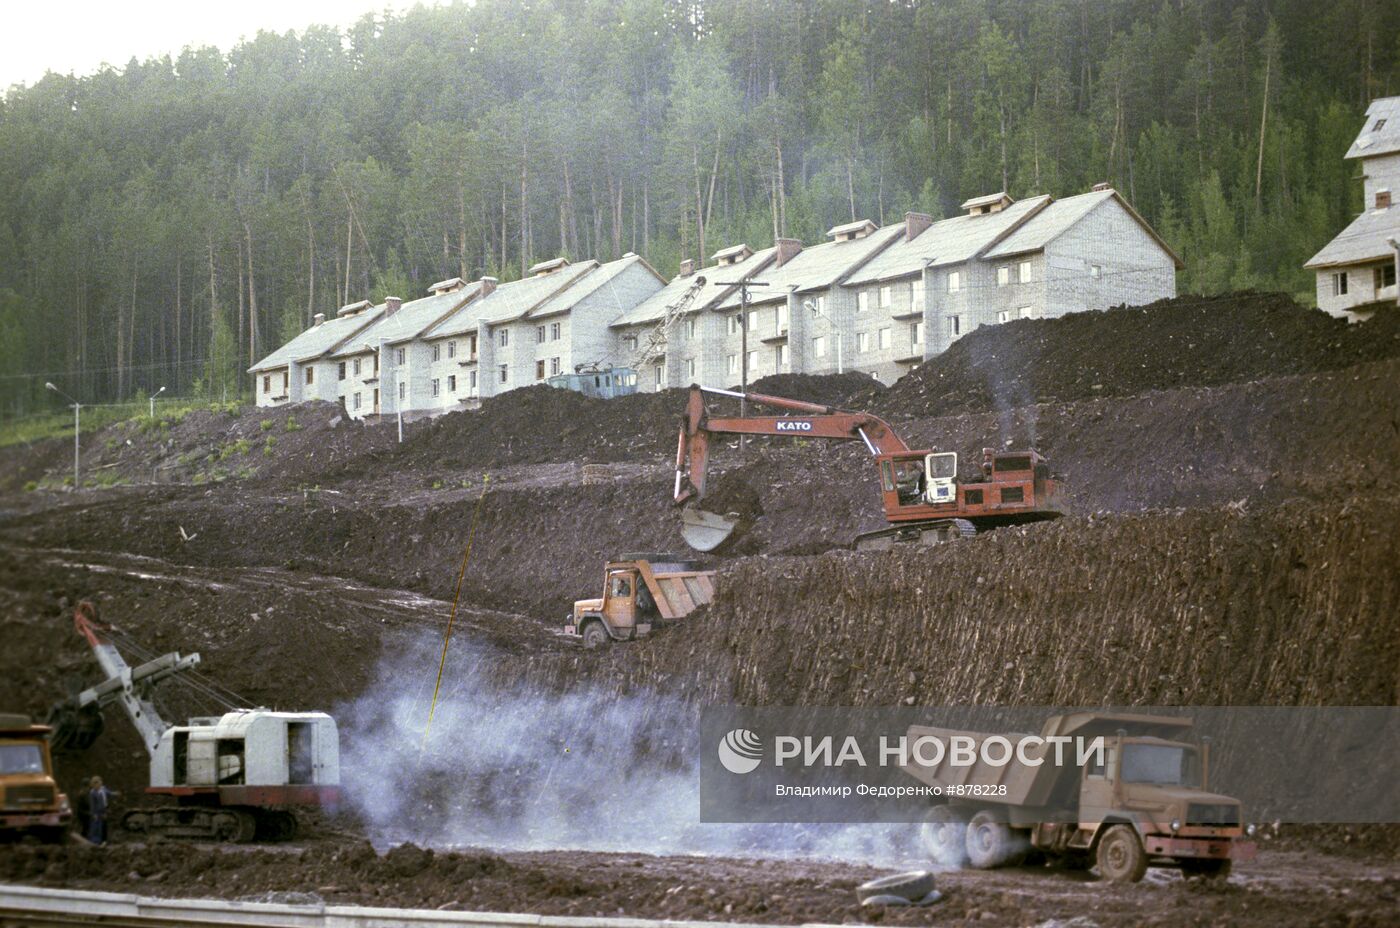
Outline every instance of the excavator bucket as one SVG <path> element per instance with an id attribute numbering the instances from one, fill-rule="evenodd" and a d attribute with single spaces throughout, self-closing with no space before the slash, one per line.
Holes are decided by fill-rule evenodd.
<path id="1" fill-rule="evenodd" d="M 697 551 L 708 552 L 715 550 L 727 540 L 738 526 L 738 518 L 724 516 L 694 507 L 687 507 L 681 511 L 681 532 L 684 539 L 689 546 Z"/>

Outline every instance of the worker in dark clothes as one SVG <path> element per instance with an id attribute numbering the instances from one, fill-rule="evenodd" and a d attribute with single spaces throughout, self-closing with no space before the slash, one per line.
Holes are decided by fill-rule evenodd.
<path id="1" fill-rule="evenodd" d="M 100 777 L 94 776 L 91 780 L 88 792 L 89 814 L 88 839 L 92 844 L 101 845 L 106 843 L 108 835 L 108 819 L 112 798 L 119 794 L 104 786 Z"/>

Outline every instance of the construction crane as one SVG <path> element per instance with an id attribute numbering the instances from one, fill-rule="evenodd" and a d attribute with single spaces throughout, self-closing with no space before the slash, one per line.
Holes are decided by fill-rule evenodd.
<path id="1" fill-rule="evenodd" d="M 888 528 L 859 535 L 855 540 L 856 550 L 883 550 L 903 541 L 931 544 L 970 536 L 983 529 L 1048 520 L 1059 516 L 1057 483 L 1051 478 L 1048 462 L 1034 450 L 998 452 L 984 448 L 980 474 L 973 480 L 960 480 L 957 453 L 910 449 L 890 425 L 877 416 L 774 396 L 691 386 L 679 437 L 673 499 L 682 509 L 682 536 L 695 550 L 712 551 L 722 546 L 745 521 L 741 515 L 716 513 L 700 508 L 706 497 L 710 436 L 718 434 L 755 435 L 862 442 L 875 458 Z M 751 404 L 782 410 L 789 415 L 712 417 L 705 404 L 706 394 L 742 399 Z M 820 486 L 813 486 L 814 502 L 820 502 Z"/>
<path id="2" fill-rule="evenodd" d="M 664 355 L 671 329 L 689 310 L 706 283 L 705 276 L 697 275 L 686 289 L 675 301 L 667 306 L 661 319 L 649 330 L 638 338 L 638 347 L 633 353 L 628 365 L 631 369 L 639 371 L 653 358 Z"/>
<path id="3" fill-rule="evenodd" d="M 291 839 L 298 830 L 294 807 L 334 806 L 339 800 L 339 744 L 336 722 L 325 712 L 282 712 L 261 708 L 235 708 L 234 695 L 209 681 L 188 680 L 197 690 L 230 708 L 222 716 L 193 717 L 183 726 L 164 720 L 153 701 L 156 684 L 179 676 L 195 677 L 200 655 L 169 652 L 131 668 L 117 647 L 120 631 L 99 621 L 94 604 L 84 601 L 74 611 L 74 628 L 88 643 L 106 679 L 56 705 L 50 714 L 53 747 L 82 750 L 90 747 L 102 730 L 100 709 L 116 702 L 123 708 L 150 756 L 148 794 L 170 798 L 172 805 L 129 810 L 122 820 L 126 829 L 159 838 L 198 839 L 240 842 Z"/>

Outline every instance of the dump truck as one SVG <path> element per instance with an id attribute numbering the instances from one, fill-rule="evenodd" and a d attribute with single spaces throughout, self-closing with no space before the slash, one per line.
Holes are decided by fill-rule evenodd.
<path id="1" fill-rule="evenodd" d="M 695 562 L 668 555 L 629 555 L 605 565 L 603 595 L 599 598 L 577 600 L 566 622 L 564 635 L 582 640 L 584 647 L 592 649 L 614 641 L 628 641 L 646 636 L 658 626 L 684 618 L 698 607 L 711 601 L 714 594 L 714 572 Z"/>
<path id="2" fill-rule="evenodd" d="M 72 812 L 68 798 L 59 788 L 54 777 L 48 739 L 51 729 L 47 726 L 34 724 L 27 715 L 0 714 L 0 835 L 30 837 L 49 843 L 60 843 L 64 841 L 72 819 Z"/>
<path id="3" fill-rule="evenodd" d="M 918 763 L 917 754 L 905 759 L 902 770 L 940 792 L 921 829 L 925 847 L 940 863 L 985 869 L 1018 864 L 1034 851 L 1076 870 L 1095 866 L 1107 882 L 1137 882 L 1149 867 L 1176 867 L 1185 875 L 1225 879 L 1234 861 L 1251 859 L 1257 852 L 1238 800 L 1209 791 L 1209 740 L 1198 745 L 1178 740 L 1192 725 L 1190 718 L 1083 712 L 1050 717 L 1039 735 L 1001 735 L 1015 750 L 1005 764 L 993 766 L 984 757 L 983 742 L 993 735 L 921 726 L 908 728 L 908 745 L 927 735 L 948 745 L 954 736 L 969 738 L 976 746 L 975 762 L 954 766 L 949 752 L 933 764 Z M 1047 755 L 1052 737 L 1080 739 L 1076 744 L 1102 739 L 1102 752 L 1059 765 Z M 1000 759 L 1004 753 L 999 742 L 990 753 Z M 1066 760 L 1078 755 L 1065 747 Z"/>
<path id="4" fill-rule="evenodd" d="M 153 701 L 154 690 L 161 681 L 180 676 L 193 677 L 201 656 L 171 652 L 131 667 L 116 647 L 119 639 L 134 647 L 117 628 L 99 621 L 95 605 L 81 601 L 74 612 L 74 628 L 88 642 L 105 679 L 57 704 L 50 711 L 54 747 L 82 750 L 90 747 L 102 730 L 100 709 L 114 703 L 121 705 L 150 757 L 148 793 L 169 803 L 155 808 L 133 808 L 121 819 L 125 829 L 155 838 L 241 842 L 292 839 L 298 830 L 297 808 L 333 807 L 339 800 L 339 742 L 335 719 L 323 712 L 291 712 L 239 707 L 235 695 L 205 678 L 193 683 L 198 691 L 228 708 L 222 715 L 192 717 L 183 725 L 164 720 Z"/>
<path id="5" fill-rule="evenodd" d="M 726 435 L 786 437 L 791 439 L 862 442 L 875 460 L 887 528 L 857 535 L 853 546 L 860 551 L 887 550 L 899 543 L 934 544 L 968 537 L 980 531 L 1055 519 L 1061 516 L 1059 488 L 1046 459 L 1033 449 L 1015 450 L 984 449 L 977 473 L 961 475 L 957 452 L 913 449 L 879 416 L 770 395 L 691 386 L 679 433 L 673 499 L 681 508 L 682 536 L 696 551 L 714 551 L 741 534 L 747 523 L 742 514 L 722 513 L 705 508 L 711 436 Z M 713 416 L 705 402 L 707 394 L 741 400 L 740 416 Z M 748 403 L 778 411 L 780 415 L 749 415 Z M 821 486 L 812 486 L 812 499 L 820 502 Z"/>

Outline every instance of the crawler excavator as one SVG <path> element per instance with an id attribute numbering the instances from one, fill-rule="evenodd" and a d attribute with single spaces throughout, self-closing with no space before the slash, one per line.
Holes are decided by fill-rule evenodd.
<path id="1" fill-rule="evenodd" d="M 1033 450 L 1003 451 L 984 449 L 980 472 L 974 480 L 960 480 L 957 453 L 910 449 L 887 423 L 874 415 L 757 393 L 743 393 L 691 385 L 679 437 L 673 498 L 682 508 L 682 534 L 689 545 L 699 551 L 714 551 L 731 538 L 744 520 L 702 509 L 705 498 L 711 436 L 732 434 L 863 442 L 875 459 L 888 528 L 862 534 L 855 539 L 856 550 L 885 550 L 900 542 L 931 544 L 967 537 L 985 529 L 1058 518 L 1057 487 L 1046 460 Z M 712 416 L 704 403 L 707 394 L 739 399 L 787 413 L 783 415 Z"/>
<path id="2" fill-rule="evenodd" d="M 190 718 L 184 726 L 163 720 L 152 699 L 155 686 L 163 680 L 192 673 L 201 660 L 199 654 L 166 653 L 131 668 L 117 648 L 118 630 L 99 621 L 93 603 L 81 602 L 74 613 L 74 627 L 90 646 L 106 679 L 54 706 L 49 715 L 50 743 L 56 750 L 89 748 L 102 731 L 101 708 L 114 702 L 121 704 L 150 756 L 148 794 L 164 797 L 170 805 L 128 810 L 122 821 L 125 828 L 152 838 L 198 839 L 237 842 L 291 839 L 297 831 L 296 807 L 334 806 L 339 796 L 339 747 L 336 723 L 327 713 L 233 708 L 232 694 L 205 680 L 193 685 L 231 708 L 220 716 Z"/>

